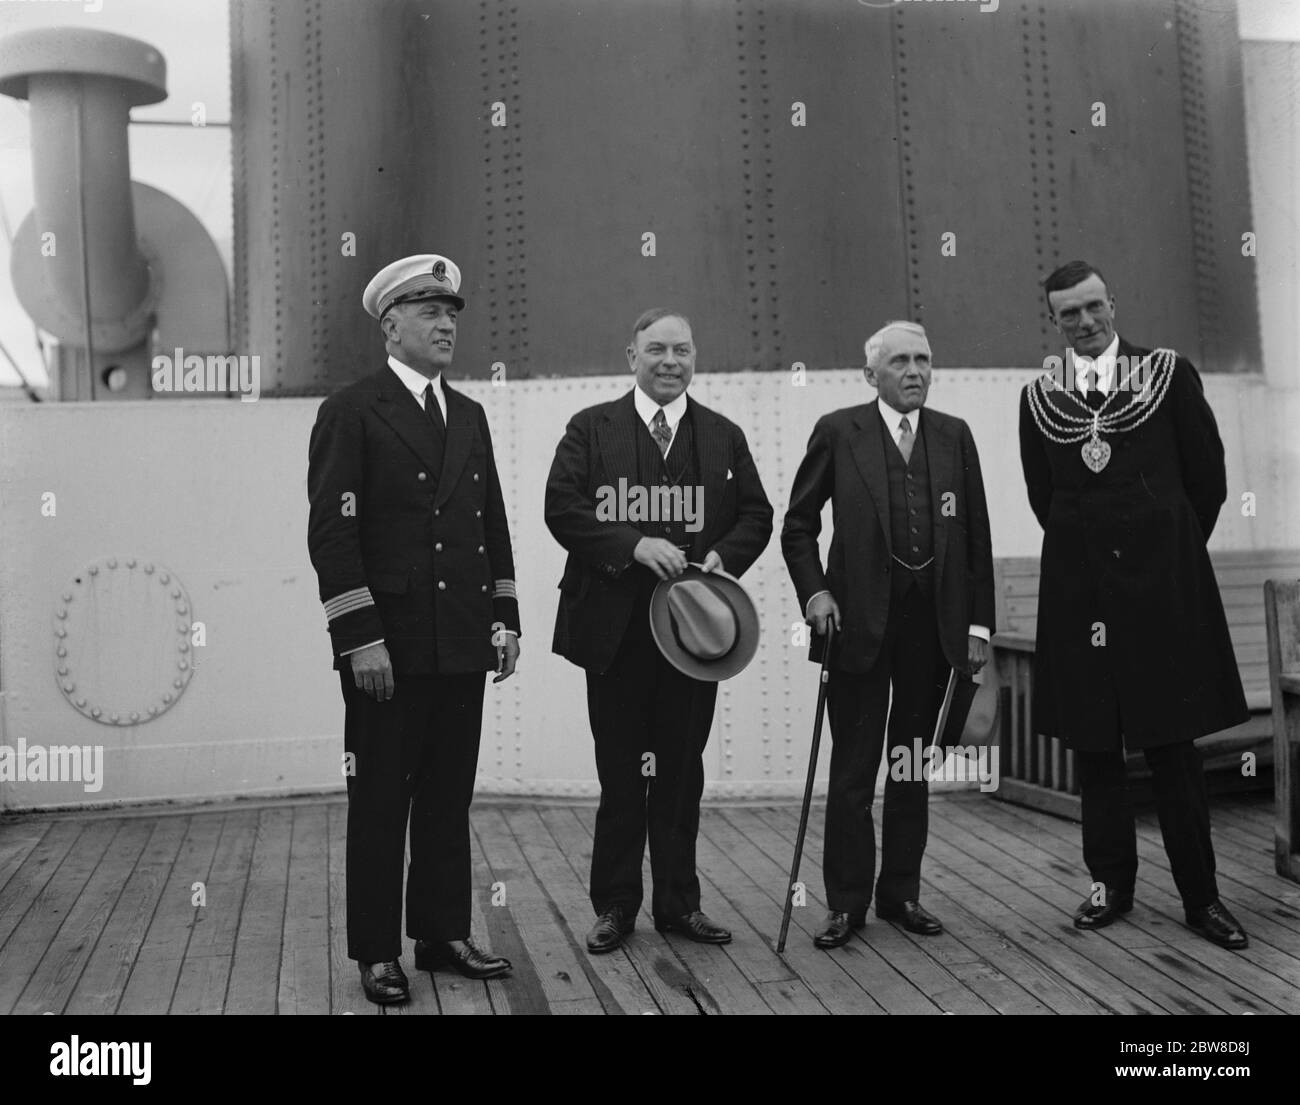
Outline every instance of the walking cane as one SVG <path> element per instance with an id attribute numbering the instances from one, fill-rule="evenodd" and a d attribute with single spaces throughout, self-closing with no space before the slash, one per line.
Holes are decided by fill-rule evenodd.
<path id="1" fill-rule="evenodd" d="M 817 767 L 829 675 L 828 664 L 835 630 L 833 622 L 828 616 L 821 670 L 812 744 L 800 819 L 792 865 L 789 878 L 782 921 L 776 949 L 778 954 L 783 954 L 790 922 L 793 903 L 793 890 L 797 879 L 806 833 L 815 775 Z"/>

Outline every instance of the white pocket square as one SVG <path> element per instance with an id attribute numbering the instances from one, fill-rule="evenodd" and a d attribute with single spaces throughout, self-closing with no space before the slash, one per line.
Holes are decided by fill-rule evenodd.
<path id="1" fill-rule="evenodd" d="M 731 481 L 733 478 L 733 471 L 729 468 L 727 472 L 726 479 Z"/>

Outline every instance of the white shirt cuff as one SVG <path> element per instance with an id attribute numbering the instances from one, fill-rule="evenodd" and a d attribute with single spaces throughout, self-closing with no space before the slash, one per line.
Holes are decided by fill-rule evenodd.
<path id="1" fill-rule="evenodd" d="M 970 625 L 968 632 L 969 636 L 977 637 L 987 642 L 992 638 L 988 627 L 981 625 Z"/>
<path id="2" fill-rule="evenodd" d="M 804 612 L 805 620 L 808 618 L 808 610 L 813 600 L 823 594 L 830 594 L 829 590 L 822 590 L 811 596 L 805 606 Z"/>
<path id="3" fill-rule="evenodd" d="M 384 639 L 381 638 L 368 644 L 356 647 L 339 653 L 339 657 L 348 656 L 355 652 L 361 651 L 366 648 L 372 647 L 377 644 L 385 644 Z"/>

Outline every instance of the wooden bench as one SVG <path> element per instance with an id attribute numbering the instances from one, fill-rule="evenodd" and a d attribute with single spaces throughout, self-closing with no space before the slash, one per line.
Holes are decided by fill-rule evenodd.
<path id="1" fill-rule="evenodd" d="M 1274 743 L 1275 842 L 1275 867 L 1280 875 L 1300 882 L 1300 581 L 1293 577 L 1285 580 L 1268 580 L 1265 585 L 1265 605 Z"/>
<path id="2" fill-rule="evenodd" d="M 1078 781 L 1072 752 L 1056 739 L 1048 740 L 1034 727 L 1031 673 L 1038 601 L 1039 563 L 1038 558 L 1003 558 L 995 561 L 998 631 L 993 635 L 992 669 L 1001 694 L 1000 785 L 992 794 L 997 798 L 1079 820 L 1081 816 Z M 1263 587 L 1268 578 L 1300 578 L 1300 550 L 1267 550 L 1211 554 L 1251 717 L 1245 724 L 1199 739 L 1198 744 L 1204 754 L 1209 788 L 1214 793 L 1266 788 L 1272 775 L 1275 720 L 1269 673 L 1269 659 Z M 1149 773 L 1140 752 L 1128 756 L 1129 773 L 1138 803 L 1149 801 Z M 1241 769 L 1243 752 L 1256 754 L 1256 775 L 1243 776 Z M 1300 830 L 1289 838 L 1300 841 Z"/>

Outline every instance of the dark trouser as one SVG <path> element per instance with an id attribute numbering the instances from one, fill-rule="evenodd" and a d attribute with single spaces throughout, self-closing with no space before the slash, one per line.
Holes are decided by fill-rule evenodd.
<path id="1" fill-rule="evenodd" d="M 669 665 L 652 641 L 645 610 L 639 604 L 611 667 L 604 674 L 587 673 L 588 704 L 601 792 L 591 863 L 591 900 L 597 914 L 617 904 L 634 916 L 642 904 L 642 864 L 648 833 L 653 883 L 652 912 L 655 917 L 677 916 L 700 909 L 700 887 L 696 869 L 696 842 L 704 774 L 702 755 L 711 727 L 717 691 L 716 683 L 693 680 Z M 653 753 L 654 775 L 648 775 L 646 753 Z"/>
<path id="2" fill-rule="evenodd" d="M 354 774 L 346 779 L 349 799 L 346 856 L 348 957 L 366 963 L 399 959 L 401 952 L 402 883 L 409 813 L 411 854 L 406 893 L 407 935 L 424 941 L 464 939 L 470 935 L 471 887 L 469 811 L 476 773 L 485 681 L 484 673 L 432 676 L 396 675 L 395 697 L 382 704 L 356 688 L 351 671 L 340 672 L 346 709 L 345 750 L 355 756 Z"/>
<path id="3" fill-rule="evenodd" d="M 1159 823 L 1175 883 L 1187 910 L 1207 905 L 1218 898 L 1210 824 L 1201 753 L 1191 741 L 1143 750 L 1151 773 Z M 1120 891 L 1131 891 L 1135 884 L 1138 861 L 1134 817 L 1128 793 L 1124 750 L 1117 736 L 1115 747 L 1104 752 L 1075 751 L 1081 787 L 1084 859 L 1093 880 Z"/>
<path id="4" fill-rule="evenodd" d="M 931 739 L 950 669 L 942 655 L 933 603 L 914 585 L 902 596 L 893 598 L 889 624 L 878 663 L 866 674 L 833 672 L 828 684 L 827 705 L 833 743 L 828 794 L 823 865 L 828 907 L 833 911 L 863 912 L 871 900 L 876 856 L 872 806 L 888 718 L 889 765 L 895 764 L 895 748 L 903 749 L 914 769 L 905 781 L 888 774 L 884 792 L 881 871 L 874 890 L 878 905 L 892 906 L 919 898 L 921 863 L 928 832 L 928 789 L 921 763 L 915 763 L 915 739 L 925 748 Z M 890 682 L 893 686 L 893 706 L 890 710 Z"/>

